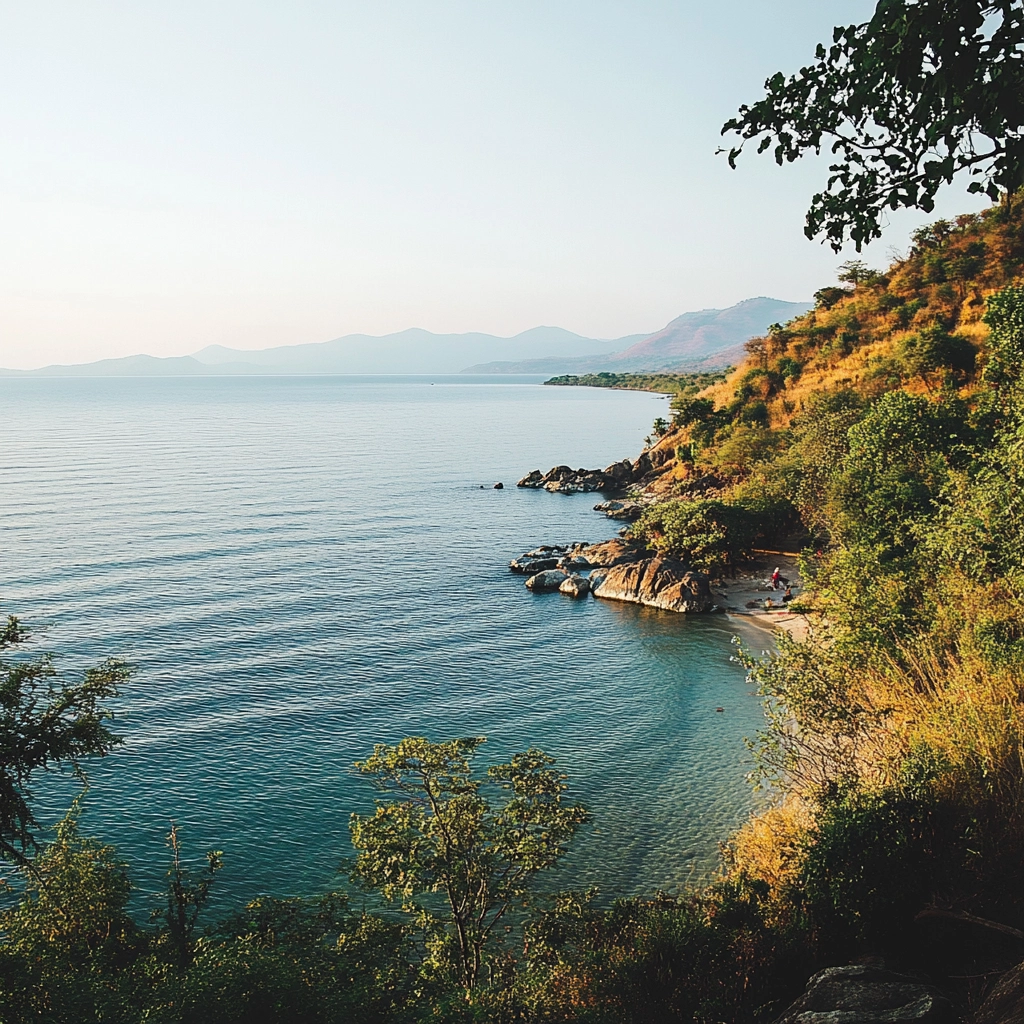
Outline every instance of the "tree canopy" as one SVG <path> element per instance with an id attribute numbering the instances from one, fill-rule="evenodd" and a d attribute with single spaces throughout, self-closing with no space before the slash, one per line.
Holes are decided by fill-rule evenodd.
<path id="1" fill-rule="evenodd" d="M 822 233 L 837 251 L 848 238 L 859 248 L 880 235 L 885 211 L 909 206 L 931 212 L 937 191 L 962 171 L 973 177 L 967 191 L 985 193 L 994 200 L 1019 189 L 1024 182 L 1024 9 L 1020 0 L 880 0 L 869 22 L 834 28 L 831 46 L 817 45 L 814 62 L 788 77 L 780 71 L 765 81 L 766 96 L 751 106 L 743 105 L 721 132 L 738 134 L 741 141 L 727 152 L 732 167 L 747 141 L 757 139 L 758 153 L 771 149 L 779 165 L 810 153 L 830 152 L 834 157 L 825 188 L 813 196 L 804 231 L 810 239 Z"/>

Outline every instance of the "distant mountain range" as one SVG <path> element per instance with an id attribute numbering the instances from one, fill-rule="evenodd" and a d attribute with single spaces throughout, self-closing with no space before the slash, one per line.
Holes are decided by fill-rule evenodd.
<path id="1" fill-rule="evenodd" d="M 507 339 L 480 333 L 440 335 L 416 328 L 386 336 L 351 335 L 321 343 L 293 345 L 260 350 L 241 350 L 212 345 L 189 356 L 167 358 L 139 355 L 75 365 L 55 365 L 27 371 L 0 369 L 0 376 L 159 376 L 265 374 L 426 374 L 487 373 L 556 374 L 607 370 L 704 369 L 723 366 L 737 360 L 747 339 L 765 333 L 770 323 L 785 321 L 809 309 L 809 305 L 755 297 L 724 310 L 706 310 L 684 314 L 653 335 L 638 334 L 613 340 L 590 339 L 556 327 L 537 327 Z"/>
<path id="2" fill-rule="evenodd" d="M 692 371 L 719 368 L 739 361 L 743 354 L 743 344 L 751 338 L 765 334 L 772 323 L 783 323 L 810 310 L 811 304 L 790 302 L 764 297 L 745 300 L 725 309 L 708 309 L 682 314 L 659 331 L 636 340 L 622 351 L 571 358 L 549 356 L 541 359 L 477 364 L 463 371 L 477 373 L 546 373 L 555 374 L 609 371 L 673 370 Z"/>

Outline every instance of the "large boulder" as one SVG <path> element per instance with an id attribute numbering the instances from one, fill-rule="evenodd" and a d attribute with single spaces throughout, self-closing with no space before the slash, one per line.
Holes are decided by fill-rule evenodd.
<path id="1" fill-rule="evenodd" d="M 581 598 L 587 596 L 590 590 L 590 584 L 588 579 L 579 575 L 574 574 L 567 577 L 560 585 L 558 589 L 562 593 L 575 598 Z"/>
<path id="2" fill-rule="evenodd" d="M 775 1024 L 902 1024 L 906 1022 L 920 1022 L 930 1024 L 954 1024 L 957 1018 L 949 1001 L 939 990 L 917 979 L 887 971 L 882 967 L 863 964 L 827 968 L 811 978 L 803 995 L 785 1011 Z"/>
<path id="3" fill-rule="evenodd" d="M 558 569 L 549 569 L 532 576 L 525 581 L 525 586 L 533 591 L 557 590 L 568 577 L 567 573 Z"/>
<path id="4" fill-rule="evenodd" d="M 595 597 L 630 602 L 682 613 L 708 612 L 712 607 L 713 603 L 708 577 L 691 571 L 680 563 L 660 555 L 616 565 L 608 569 L 598 586 L 592 588 Z"/>
<path id="5" fill-rule="evenodd" d="M 542 486 L 543 474 L 538 470 L 534 470 L 521 479 L 517 483 L 517 487 L 524 488 L 538 488 Z"/>
<path id="6" fill-rule="evenodd" d="M 623 489 L 633 482 L 633 468 L 629 460 L 624 460 L 610 465 L 603 471 L 605 477 L 618 488 Z"/>
<path id="7" fill-rule="evenodd" d="M 578 557 L 585 558 L 589 566 L 597 568 L 605 568 L 639 560 L 645 556 L 647 550 L 636 544 L 620 538 L 615 538 L 596 544 L 587 546 L 578 551 Z"/>
<path id="8" fill-rule="evenodd" d="M 632 463 L 632 472 L 634 481 L 638 481 L 653 470 L 653 464 L 649 453 L 645 451 Z"/>

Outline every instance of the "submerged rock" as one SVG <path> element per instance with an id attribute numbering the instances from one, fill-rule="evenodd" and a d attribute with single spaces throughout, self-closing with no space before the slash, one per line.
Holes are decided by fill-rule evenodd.
<path id="1" fill-rule="evenodd" d="M 581 598 L 586 596 L 590 591 L 590 584 L 588 579 L 574 573 L 564 580 L 558 588 L 560 592 L 574 598 Z"/>
<path id="2" fill-rule="evenodd" d="M 534 591 L 557 590 L 568 577 L 567 573 L 558 569 L 550 569 L 538 573 L 526 580 L 525 586 Z"/>
<path id="3" fill-rule="evenodd" d="M 931 1024 L 952 1024 L 957 1019 L 947 998 L 937 989 L 914 978 L 893 973 L 877 966 L 856 964 L 825 969 L 811 978 L 803 995 L 785 1011 L 775 1024 L 898 1024 L 905 1022 L 927 1022 Z"/>
<path id="4" fill-rule="evenodd" d="M 496 482 L 493 486 L 493 489 L 504 489 L 504 487 L 503 483 L 499 481 L 500 482 Z"/>
<path id="5" fill-rule="evenodd" d="M 680 563 L 660 555 L 615 565 L 609 568 L 600 583 L 591 589 L 595 597 L 630 602 L 677 612 L 688 613 L 708 612 L 713 605 L 709 579 L 703 574 L 693 572 Z"/>

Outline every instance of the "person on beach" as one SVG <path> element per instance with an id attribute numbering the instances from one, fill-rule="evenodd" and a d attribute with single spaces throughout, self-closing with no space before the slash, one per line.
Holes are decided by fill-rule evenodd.
<path id="1" fill-rule="evenodd" d="M 784 594 L 782 598 L 783 603 L 787 604 L 793 599 L 792 588 L 791 586 L 787 586 Z"/>
<path id="2" fill-rule="evenodd" d="M 781 574 L 780 567 L 776 567 L 771 577 L 771 585 L 773 590 L 778 589 L 779 582 Z"/>

